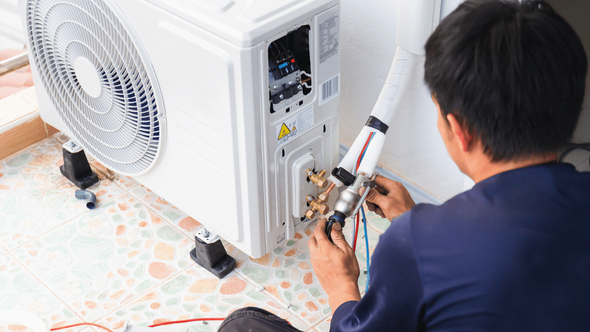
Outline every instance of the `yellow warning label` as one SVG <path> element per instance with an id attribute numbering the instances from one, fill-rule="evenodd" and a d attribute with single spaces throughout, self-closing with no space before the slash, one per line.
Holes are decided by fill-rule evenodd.
<path id="1" fill-rule="evenodd" d="M 277 140 L 279 140 L 291 133 L 291 132 L 285 124 L 286 123 L 283 123 L 278 137 Z"/>
<path id="2" fill-rule="evenodd" d="M 294 125 L 291 131 L 295 131 L 297 129 Z"/>

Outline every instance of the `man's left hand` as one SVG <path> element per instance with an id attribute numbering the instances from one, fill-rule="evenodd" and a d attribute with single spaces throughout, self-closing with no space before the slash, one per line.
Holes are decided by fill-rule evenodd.
<path id="1" fill-rule="evenodd" d="M 360 301 L 360 294 L 357 283 L 360 272 L 358 262 L 353 249 L 348 245 L 342 232 L 340 223 L 335 222 L 332 228 L 331 234 L 334 244 L 331 243 L 325 232 L 327 221 L 324 217 L 318 223 L 308 242 L 311 254 L 311 261 L 315 274 L 324 290 L 328 295 L 331 308 L 333 312 L 343 303 L 350 301 Z"/>

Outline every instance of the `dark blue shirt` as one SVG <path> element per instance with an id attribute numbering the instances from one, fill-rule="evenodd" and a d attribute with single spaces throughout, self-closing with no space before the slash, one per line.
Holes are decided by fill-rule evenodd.
<path id="1" fill-rule="evenodd" d="M 333 315 L 331 331 L 500 331 L 504 332 L 581 331 L 590 331 L 590 173 L 579 173 L 569 164 L 544 164 L 501 173 L 478 183 L 472 189 L 449 200 L 440 206 L 421 204 L 394 220 L 388 230 L 381 237 L 373 255 L 370 269 L 371 281 L 369 290 L 360 302 L 353 301 L 342 304 Z"/>

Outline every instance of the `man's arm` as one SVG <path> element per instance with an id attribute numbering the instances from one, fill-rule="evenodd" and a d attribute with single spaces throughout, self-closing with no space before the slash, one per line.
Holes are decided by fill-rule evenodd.
<path id="1" fill-rule="evenodd" d="M 417 263 L 414 254 L 409 223 L 410 212 L 397 219 L 382 237 L 372 257 L 371 270 L 371 282 L 369 290 L 361 300 L 357 284 L 359 273 L 358 263 L 353 251 L 344 239 L 341 229 L 333 228 L 332 233 L 334 244 L 330 243 L 325 233 L 325 219 L 320 221 L 309 241 L 312 265 L 320 283 L 329 296 L 330 305 L 334 313 L 332 320 L 331 331 L 378 331 L 394 329 L 402 331 L 415 331 L 418 326 L 422 294 L 422 285 Z"/>
<path id="2" fill-rule="evenodd" d="M 334 310 L 344 303 L 350 301 L 356 301 L 360 300 L 360 294 L 357 282 L 360 273 L 357 259 L 353 249 L 348 245 L 342 232 L 340 223 L 335 223 L 332 228 L 331 235 L 334 244 L 331 243 L 325 232 L 327 221 L 325 218 L 320 220 L 308 242 L 311 255 L 311 262 L 315 273 L 324 291 L 328 294 L 330 306 Z"/>
<path id="3" fill-rule="evenodd" d="M 417 331 L 420 325 L 423 291 L 422 282 L 414 252 L 409 221 L 411 212 L 408 212 L 399 217 L 381 237 L 372 257 L 370 269 L 371 280 L 369 290 L 359 302 L 351 301 L 344 303 L 337 308 L 332 307 L 334 311 L 331 326 L 331 331 Z"/>

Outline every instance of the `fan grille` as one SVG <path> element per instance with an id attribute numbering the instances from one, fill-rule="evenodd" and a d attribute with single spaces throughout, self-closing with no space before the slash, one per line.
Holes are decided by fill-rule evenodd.
<path id="1" fill-rule="evenodd" d="M 92 155 L 105 165 L 115 171 L 131 175 L 142 174 L 155 165 L 163 129 L 159 120 L 159 113 L 163 113 L 162 105 L 158 105 L 156 97 L 159 88 L 146 69 L 138 50 L 139 45 L 133 44 L 132 31 L 127 29 L 103 0 L 28 0 L 26 18 L 30 50 L 44 86 L 59 115 L 81 145 Z M 94 82 L 100 81 L 100 89 L 88 93 L 82 76 L 94 76 Z M 90 63 L 96 72 L 76 68 L 76 61 L 81 58 Z"/>

